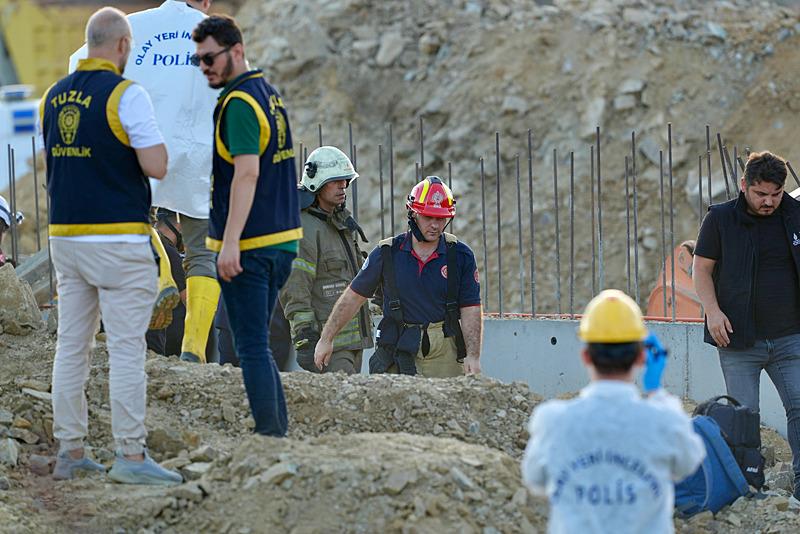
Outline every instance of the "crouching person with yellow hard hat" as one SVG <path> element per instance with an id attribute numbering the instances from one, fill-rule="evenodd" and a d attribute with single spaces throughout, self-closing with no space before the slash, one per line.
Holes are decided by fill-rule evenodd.
<path id="1" fill-rule="evenodd" d="M 682 479 L 694 472 L 705 457 L 705 448 L 676 397 L 670 395 L 659 386 L 668 355 L 653 334 L 648 335 L 638 305 L 620 290 L 605 290 L 589 302 L 577 333 L 586 344 L 580 358 L 589 371 L 591 383 L 574 400 L 550 400 L 535 409 L 529 424 L 530 439 L 522 463 L 523 482 L 532 492 L 548 496 L 551 507 L 549 533 L 643 533 L 673 533 L 674 482 Z M 636 372 L 643 366 L 644 399 L 633 382 Z"/>

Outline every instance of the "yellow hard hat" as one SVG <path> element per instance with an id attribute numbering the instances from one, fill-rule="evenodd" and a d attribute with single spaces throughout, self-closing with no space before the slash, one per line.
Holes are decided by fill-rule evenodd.
<path id="1" fill-rule="evenodd" d="M 578 331 L 579 338 L 588 343 L 632 343 L 644 340 L 647 334 L 640 308 L 630 297 L 623 292 L 615 289 L 610 289 L 603 291 L 590 301 L 585 310 Z"/>

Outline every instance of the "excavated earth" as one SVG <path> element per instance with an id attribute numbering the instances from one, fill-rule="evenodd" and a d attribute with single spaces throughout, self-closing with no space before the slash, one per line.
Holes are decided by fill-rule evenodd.
<path id="1" fill-rule="evenodd" d="M 149 354 L 146 365 L 149 378 L 148 443 L 154 458 L 183 473 L 187 482 L 176 488 L 128 487 L 109 482 L 103 475 L 56 483 L 49 475 L 55 453 L 49 391 L 55 338 L 39 331 L 24 337 L 0 335 L 0 528 L 0 532 L 346 532 L 542 532 L 547 522 L 547 502 L 529 495 L 520 483 L 519 461 L 528 437 L 525 428 L 528 415 L 541 399 L 521 383 L 503 384 L 483 376 L 430 381 L 405 377 L 324 375 L 297 372 L 283 374 L 290 417 L 288 439 L 253 437 L 239 369 L 214 365 L 198 366 Z M 796 532 L 800 527 L 800 514 L 787 508 L 791 474 L 789 446 L 775 432 L 764 429 L 765 452 L 768 458 L 770 490 L 764 500 L 741 499 L 715 516 L 706 513 L 689 521 L 675 520 L 678 532 Z M 107 355 L 101 339 L 93 352 L 88 394 L 92 454 L 108 466 L 112 462 Z M 10 448 L 18 456 L 16 465 L 9 465 Z"/>

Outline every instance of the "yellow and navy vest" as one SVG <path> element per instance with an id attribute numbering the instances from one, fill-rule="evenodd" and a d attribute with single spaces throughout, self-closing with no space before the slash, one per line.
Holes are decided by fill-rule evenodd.
<path id="1" fill-rule="evenodd" d="M 121 123 L 118 112 L 121 96 L 133 82 L 124 79 L 112 63 L 103 59 L 91 58 L 80 62 L 76 71 L 53 85 L 44 94 L 40 106 L 47 165 L 47 184 L 50 197 L 50 236 L 145 234 L 149 232 L 148 217 L 151 201 L 150 187 Z"/>
<path id="2" fill-rule="evenodd" d="M 229 209 L 229 201 L 234 171 L 233 158 L 224 144 L 225 126 L 224 116 L 228 103 L 236 97 L 251 106 L 259 122 L 260 132 L 259 146 L 260 168 L 253 204 L 240 238 L 240 250 L 244 251 L 294 241 L 302 238 L 296 173 L 292 140 L 287 113 L 280 95 L 265 80 L 260 69 L 243 74 L 235 85 L 221 95 L 214 113 L 215 130 L 209 235 L 205 243 L 210 250 L 220 251 Z"/>

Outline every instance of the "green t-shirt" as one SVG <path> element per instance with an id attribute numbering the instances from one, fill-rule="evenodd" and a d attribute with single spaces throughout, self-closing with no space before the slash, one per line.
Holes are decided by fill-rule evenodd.
<path id="1" fill-rule="evenodd" d="M 256 114 L 250 105 L 238 98 L 232 98 L 226 107 L 224 120 L 225 124 L 223 141 L 231 156 L 244 155 L 259 155 L 260 128 Z M 299 240 L 295 240 L 266 247 L 291 252 L 296 254 L 299 250 Z"/>

